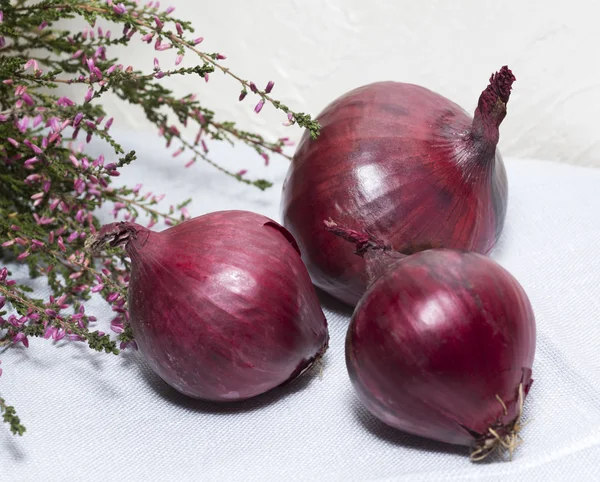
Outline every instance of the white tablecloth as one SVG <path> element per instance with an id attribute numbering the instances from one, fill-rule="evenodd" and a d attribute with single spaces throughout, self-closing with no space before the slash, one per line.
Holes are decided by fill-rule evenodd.
<path id="1" fill-rule="evenodd" d="M 359 405 L 346 373 L 343 342 L 350 312 L 323 296 L 332 338 L 325 360 L 322 380 L 316 371 L 285 388 L 236 406 L 216 406 L 189 400 L 166 387 L 148 368 L 136 352 L 117 357 L 90 351 L 83 344 L 32 340 L 29 349 L 12 348 L 0 354 L 4 374 L 0 379 L 0 394 L 16 407 L 28 432 L 21 438 L 12 436 L 4 424 L 0 424 L 0 481 L 121 481 L 384 480 L 600 480 L 600 459 L 600 171 L 538 161 L 509 159 L 507 165 L 511 188 L 505 233 L 492 255 L 520 281 L 530 296 L 538 322 L 537 352 L 533 371 L 535 380 L 524 410 L 529 423 L 523 431 L 524 442 L 511 462 L 470 463 L 467 449 L 448 446 L 400 433 L 377 421 Z M 139 161 L 124 169 L 120 180 L 133 183 L 145 181 L 147 187 L 175 201 L 194 196 L 193 215 L 213 210 L 231 208 L 254 210 L 278 219 L 278 201 L 287 161 L 273 158 L 270 168 L 261 167 L 261 160 L 247 150 L 215 147 L 213 157 L 234 168 L 248 167 L 253 174 L 270 178 L 277 184 L 266 193 L 244 186 L 201 163 L 185 171 L 183 156 L 175 159 L 152 137 L 122 136 L 128 146 L 138 150 Z M 102 301 L 93 300 L 87 310 L 98 314 L 100 327 L 106 327 L 111 315 Z"/>

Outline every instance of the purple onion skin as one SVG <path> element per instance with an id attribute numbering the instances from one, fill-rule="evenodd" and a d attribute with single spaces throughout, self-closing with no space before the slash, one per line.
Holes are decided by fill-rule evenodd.
<path id="1" fill-rule="evenodd" d="M 355 310 L 346 339 L 346 361 L 351 381 L 362 402 L 370 412 L 386 424 L 409 433 L 448 443 L 471 446 L 489 433 L 488 428 L 493 428 L 502 435 L 519 415 L 519 384 L 523 384 L 524 396 L 529 391 L 535 348 L 535 321 L 531 305 L 522 287 L 507 271 L 490 259 L 482 255 L 443 249 L 435 249 L 413 254 L 396 263 L 372 284 Z M 503 400 L 507 408 L 507 415 L 495 395 Z"/>
<path id="2" fill-rule="evenodd" d="M 166 382 L 180 392 L 191 397 L 212 401 L 236 401 L 256 396 L 295 378 L 321 357 L 328 345 L 327 323 L 295 242 L 287 230 L 268 218 L 246 211 L 221 211 L 197 217 L 159 233 L 135 225 L 135 233 L 126 244 L 126 249 L 131 258 L 131 275 L 129 289 L 129 308 L 133 333 L 141 352 L 153 370 Z"/>
<path id="3" fill-rule="evenodd" d="M 285 226 L 297 240 L 314 283 L 333 296 L 354 307 L 366 289 L 365 261 L 355 256 L 352 247 L 340 239 L 332 238 L 322 227 L 322 220 L 332 218 L 344 225 L 362 226 L 379 237 L 389 240 L 397 251 L 409 253 L 432 247 L 461 249 L 486 254 L 491 250 L 501 233 L 505 218 L 508 192 L 506 172 L 500 153 L 496 147 L 499 137 L 498 128 L 504 117 L 514 75 L 505 67 L 490 79 L 490 85 L 482 92 L 474 117 L 443 96 L 417 85 L 395 82 L 378 82 L 352 90 L 328 105 L 318 118 L 321 125 L 320 137 L 315 140 L 305 133 L 294 156 L 283 188 L 282 217 Z"/>

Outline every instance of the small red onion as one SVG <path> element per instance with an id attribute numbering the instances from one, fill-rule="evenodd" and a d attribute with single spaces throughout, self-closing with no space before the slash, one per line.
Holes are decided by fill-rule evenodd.
<path id="1" fill-rule="evenodd" d="M 318 118 L 321 125 L 320 136 L 315 140 L 305 133 L 295 154 L 284 185 L 282 211 L 284 224 L 297 240 L 314 283 L 341 301 L 354 305 L 364 293 L 366 282 L 364 261 L 354 256 L 351 248 L 323 231 L 321 221 L 332 217 L 343 224 L 360 226 L 391 242 L 398 251 L 409 253 L 432 247 L 463 249 L 486 254 L 493 247 L 503 227 L 507 201 L 507 180 L 502 158 L 496 147 L 499 139 L 499 126 L 505 116 L 514 76 L 506 66 L 491 77 L 489 85 L 482 93 L 473 118 L 447 98 L 417 85 L 395 82 L 378 82 L 352 90 L 328 105 Z"/>
<path id="2" fill-rule="evenodd" d="M 221 211 L 194 218 L 157 234 L 134 223 L 114 223 L 103 227 L 91 248 L 97 249 L 103 245 L 124 246 L 131 259 L 131 275 L 129 287 L 129 309 L 133 333 L 140 350 L 153 370 L 172 387 L 191 397 L 214 401 L 230 401 L 246 399 L 258 395 L 295 378 L 320 359 L 328 345 L 327 323 L 294 239 L 283 227 L 266 217 L 246 211 Z"/>
<path id="3" fill-rule="evenodd" d="M 536 330 L 533 311 L 527 296 L 515 278 L 490 258 L 476 253 L 445 249 L 426 250 L 406 257 L 391 252 L 389 245 L 371 236 L 328 223 L 329 230 L 355 243 L 358 253 L 364 255 L 370 275 L 374 280 L 355 309 L 346 338 L 346 358 L 349 375 L 361 401 L 371 413 L 388 425 L 413 434 L 448 443 L 471 446 L 471 458 L 478 461 L 500 447 L 513 451 L 519 441 L 520 418 L 523 402 L 530 389 Z"/>

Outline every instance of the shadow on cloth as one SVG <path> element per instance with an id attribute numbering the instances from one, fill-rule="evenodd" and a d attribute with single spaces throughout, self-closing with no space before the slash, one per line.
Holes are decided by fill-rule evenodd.
<path id="1" fill-rule="evenodd" d="M 455 455 L 468 458 L 470 451 L 468 447 L 440 442 L 404 432 L 394 428 L 382 422 L 361 405 L 356 395 L 353 393 L 347 397 L 348 399 L 347 403 L 351 404 L 352 413 L 359 428 L 365 430 L 384 442 L 404 448 L 421 452 Z M 502 455 L 498 452 L 494 452 L 484 459 L 473 463 L 480 464 L 497 463 L 503 460 Z"/>

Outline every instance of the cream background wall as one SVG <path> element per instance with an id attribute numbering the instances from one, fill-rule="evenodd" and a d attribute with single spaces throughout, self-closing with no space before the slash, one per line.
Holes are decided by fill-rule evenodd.
<path id="1" fill-rule="evenodd" d="M 501 149 L 505 155 L 546 159 L 570 163 L 600 166 L 600 29 L 598 25 L 600 2 L 588 0 L 501 0 L 445 0 L 226 0 L 210 1 L 170 0 L 178 16 L 192 21 L 205 41 L 201 46 L 208 52 L 221 52 L 228 56 L 224 63 L 238 74 L 264 87 L 269 79 L 275 81 L 274 96 L 295 109 L 316 115 L 329 102 L 347 90 L 372 81 L 390 79 L 421 84 L 445 95 L 471 112 L 492 71 L 507 63 L 517 77 L 507 117 L 501 129 Z M 268 105 L 259 116 L 252 111 L 255 101 L 250 95 L 244 103 L 237 102 L 239 87 L 235 81 L 215 72 L 207 85 L 198 78 L 189 77 L 167 82 L 181 95 L 196 91 L 208 107 L 214 108 L 222 119 L 235 121 L 245 128 L 254 129 L 270 137 L 287 135 L 297 140 L 301 130 L 281 126 L 283 116 Z M 140 112 L 111 99 L 110 107 L 120 114 L 121 126 L 138 130 L 152 130 Z M 124 57 L 128 63 L 150 70 L 155 52 L 141 42 Z M 165 52 L 158 56 L 165 67 L 174 61 L 175 52 Z M 194 64 L 190 56 L 186 65 Z"/>

